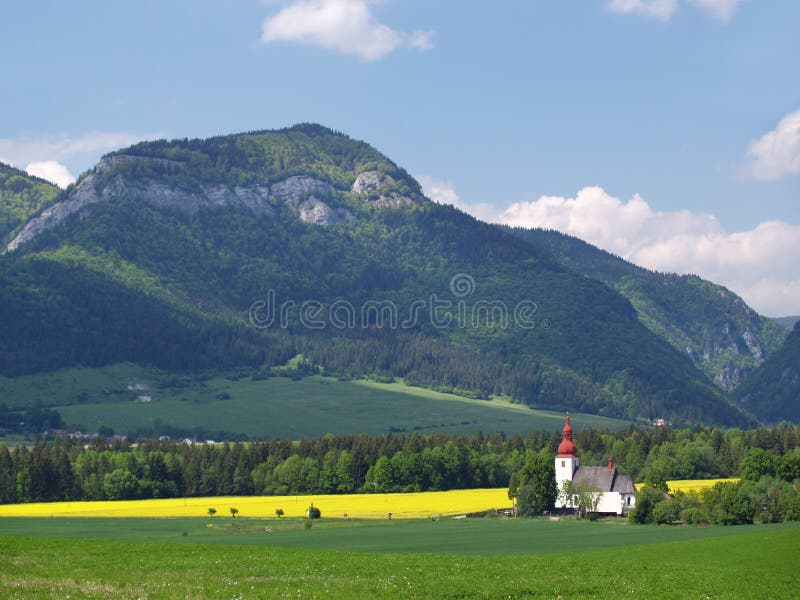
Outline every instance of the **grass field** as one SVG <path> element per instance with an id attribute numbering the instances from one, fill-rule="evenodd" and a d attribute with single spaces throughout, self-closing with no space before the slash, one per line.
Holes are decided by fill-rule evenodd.
<path id="1" fill-rule="evenodd" d="M 55 406 L 68 424 L 84 431 L 95 431 L 106 425 L 121 433 L 152 427 L 158 422 L 189 430 L 193 428 L 241 433 L 259 439 L 282 437 L 297 439 L 303 436 L 316 437 L 329 433 L 384 433 L 390 430 L 427 433 L 438 431 L 471 433 L 501 430 L 526 434 L 532 430 L 554 430 L 563 426 L 563 413 L 534 410 L 502 400 L 482 401 L 405 385 L 401 382 L 384 384 L 367 381 L 345 381 L 315 376 L 296 381 L 281 376 L 259 381 L 248 378 L 233 380 L 224 377 L 180 379 L 162 372 L 130 365 L 118 365 L 99 369 L 67 369 L 44 375 L 0 379 L 0 398 L 10 406 Z M 627 426 L 627 422 L 603 417 L 575 414 L 572 426 L 618 429 Z M 152 397 L 152 402 L 133 402 L 139 395 Z"/>
<path id="2" fill-rule="evenodd" d="M 200 518 L 0 518 L 0 535 L 27 536 L 46 538 L 69 538 L 263 546 L 302 548 L 317 550 L 344 550 L 354 552 L 429 553 L 457 555 L 524 555 L 584 551 L 745 535 L 764 528 L 760 526 L 714 527 L 664 527 L 628 525 L 624 519 L 611 518 L 593 522 L 565 519 L 554 521 L 547 519 L 511 519 L 503 518 L 387 520 L 324 518 L 314 521 L 311 530 L 305 530 L 305 519 L 290 518 L 272 519 L 232 518 L 228 515 Z M 782 524 L 772 529 L 793 530 L 800 535 L 800 525 Z"/>
<path id="3" fill-rule="evenodd" d="M 303 529 L 291 522 L 220 519 L 209 528 L 207 519 L 0 519 L 0 595 L 4 598 L 286 598 L 290 597 L 545 598 L 786 598 L 796 596 L 797 557 L 800 553 L 800 525 L 695 528 L 631 526 L 610 522 L 481 519 L 471 520 L 314 523 L 312 530 Z"/>

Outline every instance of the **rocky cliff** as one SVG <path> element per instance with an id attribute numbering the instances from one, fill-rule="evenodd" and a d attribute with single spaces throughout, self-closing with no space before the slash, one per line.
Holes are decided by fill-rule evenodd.
<path id="1" fill-rule="evenodd" d="M 60 200 L 31 219 L 7 246 L 6 251 L 11 252 L 27 243 L 41 233 L 59 225 L 72 215 L 82 215 L 90 205 L 125 198 L 192 214 L 202 209 L 243 208 L 257 215 L 275 217 L 277 207 L 285 206 L 290 214 L 303 222 L 322 226 L 351 221 L 357 217 L 345 207 L 333 207 L 323 199 L 338 191 L 329 183 L 318 178 L 305 175 L 295 175 L 269 185 L 227 186 L 218 183 L 195 185 L 190 188 L 165 183 L 162 177 L 179 175 L 185 165 L 180 161 L 153 157 L 117 154 L 104 157 L 91 172 L 84 177 Z M 386 189 L 395 181 L 391 176 L 374 171 L 364 171 L 357 176 L 349 191 L 353 195 L 378 208 L 389 208 L 412 202 L 411 198 Z M 132 178 L 128 173 L 138 169 L 137 176 Z"/>

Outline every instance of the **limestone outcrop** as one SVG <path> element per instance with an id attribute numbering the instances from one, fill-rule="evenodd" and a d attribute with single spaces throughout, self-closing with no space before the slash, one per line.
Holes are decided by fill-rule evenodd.
<path id="1" fill-rule="evenodd" d="M 326 182 L 310 176 L 294 176 L 270 185 L 241 186 L 203 185 L 191 190 L 166 184 L 161 176 L 178 174 L 183 168 L 182 162 L 167 159 L 126 155 L 111 155 L 103 158 L 96 167 L 62 198 L 30 220 L 8 245 L 6 251 L 14 251 L 40 234 L 59 225 L 72 215 L 82 214 L 90 205 L 124 199 L 145 202 L 160 208 L 168 208 L 192 214 L 201 209 L 235 207 L 246 209 L 257 215 L 272 217 L 276 216 L 276 209 L 270 201 L 270 197 L 287 206 L 290 212 L 303 222 L 319 225 L 326 225 L 354 220 L 355 216 L 347 209 L 331 207 L 317 196 L 328 196 L 334 189 Z M 135 179 L 125 174 L 132 162 L 141 168 Z M 147 177 L 148 171 L 155 176 Z"/>
<path id="2" fill-rule="evenodd" d="M 381 188 L 395 182 L 395 179 L 389 175 L 376 171 L 366 171 L 359 174 L 351 187 L 351 192 L 361 196 L 366 196 L 371 205 L 380 208 L 391 208 L 406 204 L 414 203 L 413 199 L 393 191 L 382 191 Z M 379 197 L 374 198 L 375 194 Z"/>

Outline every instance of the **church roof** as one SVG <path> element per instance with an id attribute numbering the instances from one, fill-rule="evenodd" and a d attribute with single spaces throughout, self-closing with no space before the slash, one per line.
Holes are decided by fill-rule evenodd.
<path id="1" fill-rule="evenodd" d="M 600 467 L 589 467 L 581 466 L 575 472 L 573 476 L 573 481 L 574 485 L 579 486 L 583 485 L 594 488 L 601 492 L 618 492 L 624 494 L 635 494 L 636 492 L 634 485 L 630 476 L 618 473 L 616 468 Z"/>
<path id="2" fill-rule="evenodd" d="M 558 448 L 558 457 L 566 457 L 575 458 L 577 455 L 577 449 L 572 439 L 573 434 L 569 414 L 567 414 L 565 425 L 563 429 L 563 435 L 562 440 Z"/>
<path id="3" fill-rule="evenodd" d="M 617 473 L 615 468 L 615 475 L 614 482 L 611 492 L 618 492 L 622 494 L 636 494 L 636 489 L 634 484 L 630 475 L 625 475 Z"/>

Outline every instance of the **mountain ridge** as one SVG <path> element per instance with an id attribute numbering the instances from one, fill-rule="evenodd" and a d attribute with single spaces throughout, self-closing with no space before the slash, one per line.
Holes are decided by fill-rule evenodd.
<path id="1" fill-rule="evenodd" d="M 314 175 L 294 169 L 285 170 L 276 176 L 273 167 L 260 177 L 254 177 L 242 169 L 234 171 L 226 168 L 228 161 L 222 166 L 198 159 L 194 146 L 218 142 L 225 147 L 230 139 L 245 140 L 267 134 L 301 134 L 316 137 L 328 135 L 350 141 L 349 137 L 318 125 L 303 124 L 274 132 L 261 131 L 214 137 L 207 140 L 182 140 L 189 149 L 177 153 L 167 140 L 145 142 L 105 155 L 93 169 L 81 176 L 72 191 L 27 223 L 6 247 L 6 252 L 12 252 L 44 231 L 57 226 L 73 214 L 80 214 L 88 205 L 107 202 L 112 198 L 126 196 L 160 206 L 192 212 L 204 208 L 219 208 L 239 206 L 260 214 L 274 215 L 276 198 L 285 204 L 303 221 L 322 224 L 351 220 L 355 217 L 345 206 L 329 206 L 333 192 L 346 192 L 365 197 L 377 208 L 419 201 L 422 196 L 419 184 L 393 163 L 364 144 L 365 164 L 358 170 L 352 164 L 352 183 L 333 176 L 327 165 L 318 163 L 308 167 Z M 198 170 L 198 166 L 211 170 L 205 181 L 195 181 L 183 176 L 186 169 Z M 290 159 L 279 156 L 281 164 Z"/>
<path id="2" fill-rule="evenodd" d="M 0 261 L 1 298 L 14 318 L 0 325 L 0 371 L 11 373 L 76 364 L 99 365 L 129 360 L 170 368 L 196 369 L 215 364 L 248 365 L 254 373 L 301 353 L 310 364 L 331 374 L 401 376 L 411 383 L 488 397 L 500 394 L 530 405 L 637 419 L 664 417 L 679 422 L 753 423 L 698 372 L 690 361 L 640 324 L 631 302 L 603 284 L 577 274 L 516 236 L 424 198 L 418 183 L 394 163 L 367 144 L 320 127 L 303 125 L 294 128 L 197 140 L 144 142 L 108 155 L 47 210 L 54 214 L 78 196 L 78 205 L 14 246 Z M 339 306 L 363 307 L 373 302 L 395 305 L 400 313 L 418 318 L 409 327 L 384 325 L 382 312 L 350 327 L 335 327 Z M 285 325 L 260 330 L 247 320 L 250 309 L 272 291 L 290 303 Z M 303 320 L 302 308 L 311 307 L 327 326 L 318 330 Z M 215 185 L 234 192 L 219 206 L 208 192 Z M 263 191 L 255 197 L 235 193 L 237 187 Z M 528 308 L 530 322 L 520 322 L 519 307 Z M 505 307 L 509 328 L 494 311 Z M 469 285 L 466 294 L 455 284 L 457 276 Z M 477 314 L 480 319 L 462 327 L 465 316 Z M 324 212 L 353 218 L 319 219 Z M 81 204 L 81 193 L 95 201 Z"/>
<path id="3" fill-rule="evenodd" d="M 796 323 L 800 322 L 800 316 L 793 315 L 793 316 L 776 317 L 772 319 L 776 322 L 787 331 L 791 332 L 793 329 Z"/>
<path id="4" fill-rule="evenodd" d="M 655 272 L 638 266 L 575 237 L 555 231 L 538 229 L 513 229 L 514 233 L 541 250 L 549 252 L 560 262 L 580 273 L 606 283 L 631 301 L 646 326 L 692 360 L 715 384 L 727 391 L 735 390 L 770 355 L 780 347 L 785 335 L 773 321 L 756 313 L 738 296 L 726 288 L 695 276 Z"/>

